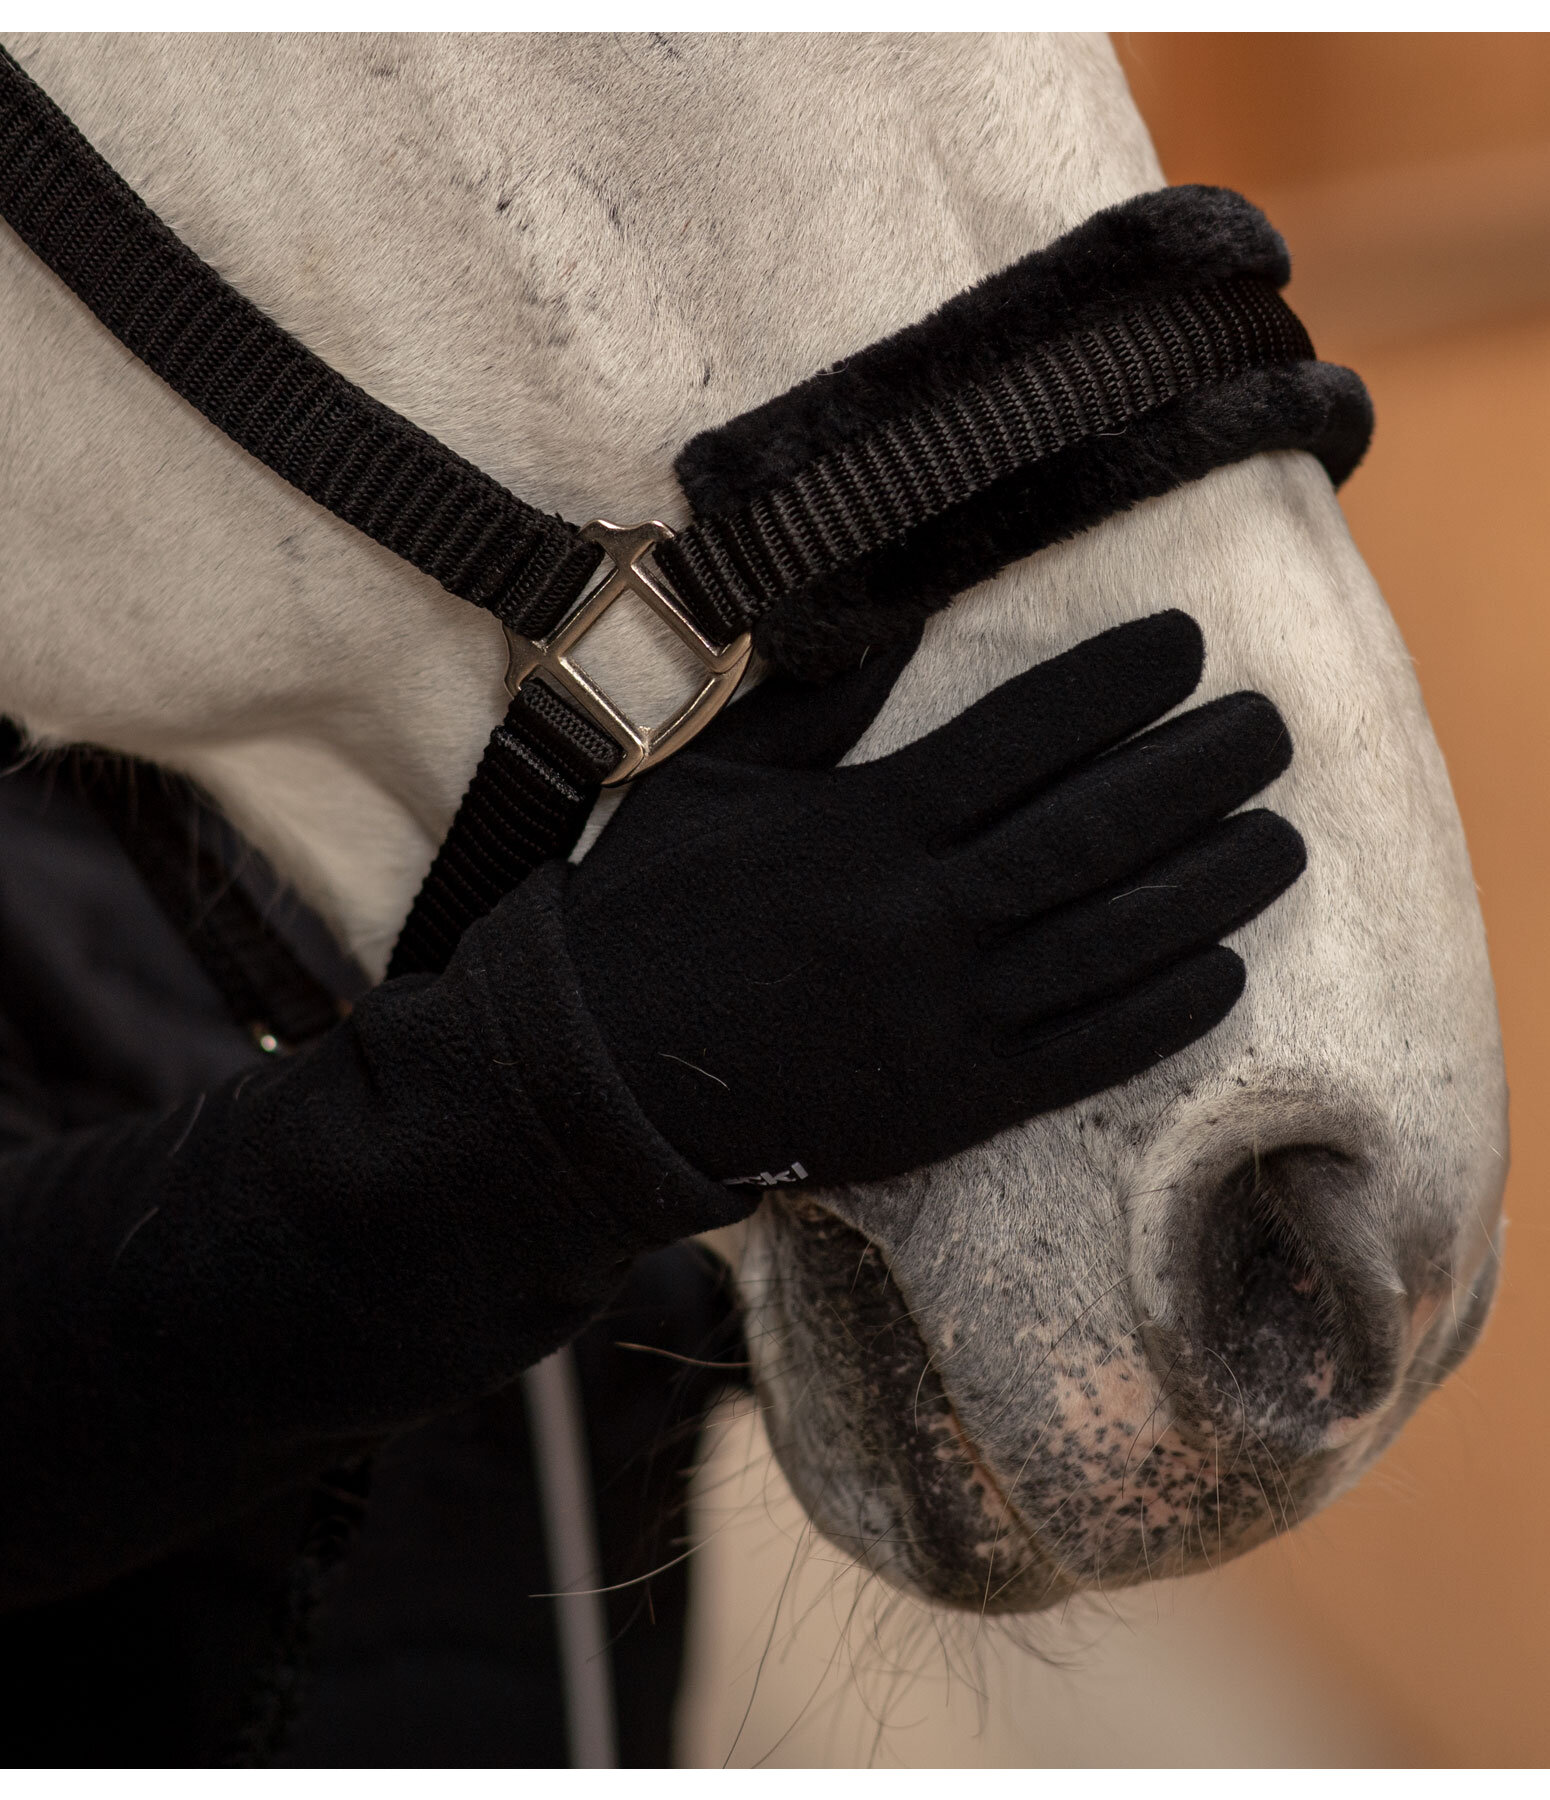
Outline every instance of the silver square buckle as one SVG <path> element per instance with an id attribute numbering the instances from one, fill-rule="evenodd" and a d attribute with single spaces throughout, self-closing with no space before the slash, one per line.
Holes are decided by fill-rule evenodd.
<path id="1" fill-rule="evenodd" d="M 626 782 L 680 749 L 715 716 L 739 685 L 751 658 L 751 635 L 745 631 L 721 649 L 704 637 L 658 572 L 648 572 L 640 562 L 657 544 L 673 540 L 673 530 L 657 520 L 625 528 L 595 519 L 581 529 L 581 536 L 601 546 L 614 566 L 599 585 L 585 593 L 547 637 L 534 641 L 506 628 L 509 656 L 505 685 L 513 698 L 530 675 L 544 674 L 621 748 L 621 762 L 602 784 L 610 787 Z M 608 608 L 629 593 L 648 605 L 690 649 L 708 674 L 702 686 L 673 716 L 655 726 L 640 726 L 623 714 L 571 659 L 569 654 Z"/>

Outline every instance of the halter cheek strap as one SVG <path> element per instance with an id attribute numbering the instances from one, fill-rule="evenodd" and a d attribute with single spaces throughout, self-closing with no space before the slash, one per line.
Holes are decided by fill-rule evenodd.
<path id="1" fill-rule="evenodd" d="M 1137 502 L 1264 449 L 1303 448 L 1319 457 L 1337 484 L 1354 468 L 1371 434 L 1371 407 L 1356 375 L 1316 361 L 1306 332 L 1277 292 L 1290 276 L 1284 244 L 1259 212 L 1237 194 L 1197 186 L 1163 190 L 1111 207 L 915 324 L 687 445 L 675 464 L 695 521 L 676 536 L 664 526 L 575 525 L 537 510 L 339 374 L 227 284 L 157 217 L 7 54 L 0 50 L 0 216 L 130 350 L 242 447 L 311 498 L 501 621 L 509 636 L 511 698 L 394 950 L 389 975 L 444 968 L 464 930 L 543 861 L 571 850 L 603 784 L 640 773 L 687 740 L 734 689 L 755 644 L 780 666 L 821 679 L 1013 561 Z M 587 679 L 570 653 L 603 610 L 627 592 L 653 608 L 696 654 L 705 672 L 697 694 L 675 718 L 643 728 Z"/>

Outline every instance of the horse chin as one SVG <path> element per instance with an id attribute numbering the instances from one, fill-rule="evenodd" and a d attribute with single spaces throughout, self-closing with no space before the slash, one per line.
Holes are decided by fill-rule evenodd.
<path id="1" fill-rule="evenodd" d="M 742 1246 L 740 1275 L 755 1376 L 776 1456 L 816 1527 L 834 1544 L 892 1585 L 934 1605 L 983 1613 L 1035 1613 L 1063 1604 L 1082 1591 L 1122 1587 L 1217 1566 L 1298 1522 L 1354 1482 L 1474 1339 L 1478 1319 L 1445 1320 L 1416 1347 L 1409 1372 L 1382 1404 L 1293 1457 L 1191 1421 L 1149 1362 L 1140 1337 L 1102 1358 L 1036 1355 L 1039 1379 L 1021 1385 L 1016 1419 L 1010 1418 L 1005 1394 L 952 1393 L 939 1370 L 953 1346 L 935 1342 L 874 1241 L 808 1195 L 770 1195 Z"/>
<path id="2" fill-rule="evenodd" d="M 1051 1606 L 1075 1590 L 1059 1564 L 1045 1554 L 967 1434 L 903 1294 L 878 1246 L 809 1196 L 771 1196 L 765 1202 L 743 1247 L 740 1274 L 756 1381 L 777 1457 L 815 1526 L 833 1543 L 895 1586 L 938 1605 L 992 1612 L 1029 1612 Z"/>

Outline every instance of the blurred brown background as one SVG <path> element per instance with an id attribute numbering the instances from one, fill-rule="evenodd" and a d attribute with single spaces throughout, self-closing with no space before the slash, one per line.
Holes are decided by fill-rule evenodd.
<path id="1" fill-rule="evenodd" d="M 1115 43 L 1170 180 L 1229 184 L 1262 204 L 1287 237 L 1296 267 L 1291 294 L 1324 357 L 1356 365 L 1372 389 L 1379 423 L 1371 453 L 1344 493 L 1346 515 L 1413 654 L 1465 821 L 1491 945 L 1512 1086 L 1513 1162 L 1506 1275 L 1498 1311 L 1482 1347 L 1363 1487 L 1292 1539 L 1246 1560 L 1229 1578 L 1248 1602 L 1282 1622 L 1385 1727 L 1407 1762 L 1522 1766 L 1550 1763 L 1550 1224 L 1550 577 L 1550 36 L 1538 34 L 1121 34 Z"/>

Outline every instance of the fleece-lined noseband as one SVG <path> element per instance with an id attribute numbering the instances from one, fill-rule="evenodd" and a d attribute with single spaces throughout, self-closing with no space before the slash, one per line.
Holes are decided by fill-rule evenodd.
<path id="1" fill-rule="evenodd" d="M 1316 361 L 1307 333 L 1278 293 L 1291 273 L 1281 237 L 1241 195 L 1205 187 L 1167 188 L 1101 211 L 1052 244 L 953 298 L 933 314 L 684 446 L 674 466 L 694 516 L 688 528 L 577 526 L 537 510 L 335 371 L 228 285 L 151 211 L 9 56 L 0 51 L 0 215 L 125 345 L 227 435 L 309 497 L 501 621 L 511 642 L 510 700 L 395 948 L 389 974 L 442 969 L 463 931 L 543 861 L 571 850 L 603 784 L 637 774 L 687 740 L 734 690 L 753 650 L 798 675 L 821 680 L 911 631 L 920 619 L 1014 560 L 1226 464 L 1273 448 L 1311 451 L 1338 485 L 1364 454 L 1373 423 L 1366 389 L 1352 371 Z M 698 696 L 664 725 L 637 727 L 570 660 L 575 641 L 623 593 L 643 599 L 692 648 L 705 670 Z"/>

